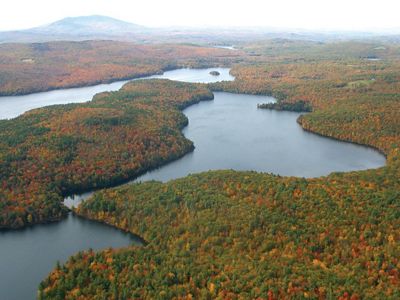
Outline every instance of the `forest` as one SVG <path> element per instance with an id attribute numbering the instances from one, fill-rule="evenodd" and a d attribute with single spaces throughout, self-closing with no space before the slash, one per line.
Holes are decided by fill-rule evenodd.
<path id="1" fill-rule="evenodd" d="M 0 121 L 0 200 L 0 228 L 17 228 L 32 224 L 58 220 L 66 215 L 67 209 L 62 205 L 63 196 L 77 192 L 114 185 L 134 177 L 150 169 L 182 156 L 194 148 L 193 143 L 185 138 L 180 131 L 187 123 L 187 118 L 179 111 L 186 106 L 200 101 L 213 99 L 213 95 L 204 85 L 174 82 L 167 80 L 139 80 L 126 84 L 119 92 L 103 93 L 96 95 L 92 102 L 81 104 L 57 105 L 33 110 L 15 119 Z"/>
<path id="2" fill-rule="evenodd" d="M 216 171 L 197 174 L 165 183 L 150 182 L 100 190 L 73 211 L 76 215 L 106 223 L 140 236 L 147 242 L 147 246 L 79 252 L 64 264 L 59 264 L 39 286 L 39 299 L 342 299 L 400 299 L 400 243 L 400 45 L 371 42 L 347 42 L 319 43 L 276 39 L 263 42 L 239 45 L 240 57 L 218 58 L 232 68 L 235 81 L 214 83 L 206 85 L 177 83 L 163 80 L 129 83 L 119 92 L 98 94 L 91 103 L 59 106 L 34 110 L 14 120 L 0 121 L 1 198 L 3 226 L 19 227 L 45 214 L 45 219 L 57 218 L 65 212 L 60 200 L 67 191 L 109 186 L 135 176 L 145 169 L 179 157 L 193 149 L 193 144 L 182 136 L 180 130 L 188 121 L 179 110 L 191 103 L 212 98 L 212 91 L 273 95 L 277 100 L 277 107 L 291 107 L 302 101 L 312 107 L 312 112 L 301 116 L 297 121 L 306 131 L 373 147 L 387 156 L 387 166 L 378 169 L 344 173 L 334 173 L 324 177 L 307 179 L 252 172 Z M 381 58 L 372 61 L 368 57 Z"/>
<path id="3" fill-rule="evenodd" d="M 88 218 L 101 221 L 140 235 L 148 242 L 148 246 L 99 252 L 81 252 L 71 258 L 65 265 L 55 269 L 39 288 L 43 299 L 196 299 L 285 299 L 289 298 L 338 299 L 400 298 L 399 279 L 399 231 L 400 204 L 398 200 L 400 184 L 393 166 L 386 168 L 349 174 L 335 174 L 326 178 L 309 179 L 282 177 L 251 172 L 217 171 L 194 175 L 166 183 L 151 182 L 98 192 L 88 201 L 83 203 L 75 212 Z"/>
<path id="4" fill-rule="evenodd" d="M 9 95 L 18 95 L 63 88 L 78 87 L 134 78 L 161 73 L 167 70 L 184 67 L 205 67 L 225 64 L 239 59 L 240 53 L 223 49 L 200 47 L 193 45 L 175 45 L 171 44 L 155 45 L 142 45 L 125 42 L 107 41 L 86 41 L 82 42 L 56 42 L 25 44 L 0 44 L 0 96 Z"/>

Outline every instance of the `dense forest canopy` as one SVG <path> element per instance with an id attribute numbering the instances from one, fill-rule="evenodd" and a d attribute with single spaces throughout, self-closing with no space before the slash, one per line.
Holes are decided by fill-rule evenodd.
<path id="1" fill-rule="evenodd" d="M 326 178 L 312 179 L 285 178 L 251 172 L 217 171 L 195 175 L 167 183 L 151 182 L 99 192 L 78 208 L 77 213 L 141 235 L 149 244 L 143 248 L 131 248 L 119 251 L 89 252 L 79 253 L 62 267 L 54 271 L 41 285 L 42 296 L 54 299 L 60 294 L 71 300 L 80 296 L 113 299 L 147 298 L 152 299 L 226 299 L 327 298 L 359 299 L 364 298 L 396 298 L 400 296 L 398 272 L 400 247 L 398 242 L 400 221 L 399 184 L 396 172 L 393 166 L 377 170 L 345 174 L 336 174 Z M 382 178 L 388 178 L 382 188 Z"/>
<path id="2" fill-rule="evenodd" d="M 212 99 L 213 95 L 204 85 L 174 82 L 167 80 L 144 80 L 127 83 L 119 92 L 103 93 L 96 95 L 92 102 L 81 104 L 59 105 L 33 110 L 15 119 L 0 121 L 0 196 L 1 200 L 0 227 L 15 228 L 31 224 L 59 219 L 67 212 L 62 203 L 63 195 L 85 190 L 113 185 L 139 175 L 145 171 L 182 156 L 193 149 L 193 143 L 185 138 L 180 131 L 187 123 L 187 119 L 179 110 L 198 101 Z"/>
<path id="3" fill-rule="evenodd" d="M 202 67 L 220 65 L 236 60 L 241 53 L 223 49 L 199 47 L 194 45 L 175 45 L 171 44 L 153 45 L 140 45 L 126 42 L 106 41 L 87 41 L 83 42 L 56 42 L 25 44 L 0 44 L 0 95 L 11 95 L 24 94 L 54 89 L 90 85 L 162 73 L 163 71 L 182 67 Z"/>

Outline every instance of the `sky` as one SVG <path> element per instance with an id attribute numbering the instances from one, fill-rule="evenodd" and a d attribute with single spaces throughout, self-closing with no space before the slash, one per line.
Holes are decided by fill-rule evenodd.
<path id="1" fill-rule="evenodd" d="M 215 27 L 236 26 L 255 26 L 285 28 L 294 28 L 316 30 L 383 31 L 394 28 L 400 28 L 400 0 L 394 0 L 296 0 L 200 0 L 196 1 L 184 0 L 62 0 L 0 0 L 3 2 L 0 12 L 0 31 L 29 28 L 46 24 L 67 17 L 90 15 L 104 15 L 151 27 L 184 26 L 202 27 L 207 26 Z"/>

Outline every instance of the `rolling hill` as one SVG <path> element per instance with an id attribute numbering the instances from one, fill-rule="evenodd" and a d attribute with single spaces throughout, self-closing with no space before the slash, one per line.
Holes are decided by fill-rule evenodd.
<path id="1" fill-rule="evenodd" d="M 59 40 L 74 40 L 97 39 L 133 39 L 131 40 L 139 39 L 141 34 L 146 34 L 150 33 L 151 29 L 142 26 L 119 20 L 107 16 L 91 15 L 93 16 L 69 17 L 50 24 L 25 30 L 0 32 L 0 43 L 19 42 L 41 42 Z"/>
<path id="2" fill-rule="evenodd" d="M 120 20 L 105 16 L 95 15 L 90 16 L 74 17 L 69 17 L 41 27 L 34 28 L 28 31 L 35 33 L 44 33 L 64 35 L 70 35 L 71 33 L 75 35 L 87 35 L 85 36 L 108 34 L 117 35 L 129 33 L 135 33 L 145 31 L 145 27 Z"/>

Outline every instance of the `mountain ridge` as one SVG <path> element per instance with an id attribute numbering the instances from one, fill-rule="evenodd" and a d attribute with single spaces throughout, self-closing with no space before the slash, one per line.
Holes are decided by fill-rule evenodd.
<path id="1" fill-rule="evenodd" d="M 71 29 L 74 34 L 84 35 L 109 33 L 118 34 L 141 31 L 146 29 L 146 27 L 139 25 L 116 19 L 111 17 L 99 15 L 89 15 L 91 16 L 69 17 L 65 18 L 46 25 L 29 29 L 27 31 L 40 33 L 63 34 L 71 34 Z"/>
<path id="2" fill-rule="evenodd" d="M 88 15 L 90 16 L 67 17 L 49 24 L 22 30 L 6 31 L 0 32 L 0 43 L 4 43 L 21 42 L 25 43 L 38 42 L 44 42 L 62 40 L 66 40 L 77 41 L 89 39 L 125 39 L 126 36 L 132 39 L 137 39 L 144 34 L 153 31 L 147 27 L 106 16 L 98 15 Z"/>

